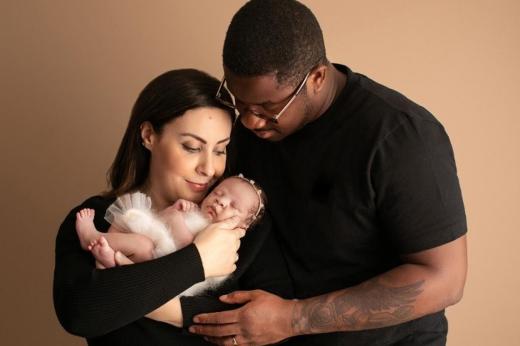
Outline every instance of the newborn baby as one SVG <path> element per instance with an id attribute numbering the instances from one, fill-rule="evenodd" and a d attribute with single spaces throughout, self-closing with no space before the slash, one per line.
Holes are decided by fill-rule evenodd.
<path id="1" fill-rule="evenodd" d="M 94 210 L 90 209 L 82 209 L 76 215 L 76 229 L 82 248 L 90 251 L 96 259 L 98 268 L 107 268 L 115 266 L 114 256 L 116 251 L 120 251 L 135 262 L 140 262 L 163 256 L 184 247 L 192 242 L 196 234 L 204 229 L 211 223 L 222 221 L 234 216 L 239 218 L 238 227 L 246 229 L 259 220 L 265 209 L 265 195 L 255 182 L 240 175 L 227 178 L 215 187 L 201 203 L 200 208 L 195 203 L 181 199 L 158 214 L 153 211 L 150 198 L 141 192 L 130 193 L 121 196 L 107 209 L 105 218 L 111 225 L 107 233 L 99 232 L 93 224 Z M 181 295 L 194 295 L 208 288 L 214 288 L 224 280 L 227 276 L 208 279 L 191 287 Z"/>

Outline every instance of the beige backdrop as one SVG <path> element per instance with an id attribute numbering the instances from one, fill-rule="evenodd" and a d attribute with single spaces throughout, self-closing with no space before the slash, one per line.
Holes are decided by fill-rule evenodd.
<path id="1" fill-rule="evenodd" d="M 136 95 L 149 80 L 165 70 L 183 67 L 196 67 L 221 77 L 221 48 L 227 25 L 243 1 L 100 1 L 58 0 L 4 1 L 0 3 L 1 73 L 1 203 L 2 237 L 0 250 L 2 267 L 0 333 L 3 345 L 84 345 L 84 340 L 67 334 L 58 324 L 52 305 L 52 283 L 54 240 L 59 224 L 70 208 L 105 187 L 105 173 L 114 156 Z M 304 1 L 316 14 L 324 31 L 329 57 L 402 92 L 431 110 L 445 124 L 454 146 L 469 222 L 470 269 L 464 298 L 460 304 L 449 309 L 450 326 L 449 345 L 518 345 L 518 321 L 520 282 L 518 275 L 520 236 L 519 208 L 520 184 L 520 123 L 518 110 L 520 71 L 520 2 L 513 0 L 466 0 L 418 1 L 414 0 L 328 1 Z"/>

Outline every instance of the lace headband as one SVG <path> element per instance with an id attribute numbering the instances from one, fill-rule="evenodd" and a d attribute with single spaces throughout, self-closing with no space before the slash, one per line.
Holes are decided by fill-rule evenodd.
<path id="1" fill-rule="evenodd" d="M 264 209 L 264 206 L 263 201 L 261 196 L 262 190 L 258 188 L 254 181 L 255 180 L 246 179 L 242 173 L 239 174 L 232 177 L 234 177 L 238 178 L 248 183 L 252 186 L 258 197 L 259 202 L 257 211 L 256 211 L 255 215 L 253 215 L 252 219 L 255 220 L 263 209 Z"/>

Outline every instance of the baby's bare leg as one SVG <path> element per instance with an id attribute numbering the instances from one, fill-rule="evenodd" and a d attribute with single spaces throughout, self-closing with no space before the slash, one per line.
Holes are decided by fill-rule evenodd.
<path id="1" fill-rule="evenodd" d="M 154 246 L 153 242 L 147 237 L 139 234 L 122 232 L 117 228 L 113 226 L 110 227 L 107 233 L 99 232 L 95 227 L 93 221 L 95 213 L 94 209 L 82 209 L 76 215 L 76 229 L 80 242 L 82 248 L 91 251 L 98 261 L 106 267 L 111 267 L 115 265 L 113 257 L 115 251 L 120 251 L 135 262 L 140 262 L 152 259 Z"/>
<path id="2" fill-rule="evenodd" d="M 85 208 L 76 213 L 76 230 L 80 241 L 81 247 L 85 250 L 87 250 L 90 244 L 98 239 L 103 234 L 97 230 L 93 222 L 95 211 L 92 209 Z"/>
<path id="3" fill-rule="evenodd" d="M 115 251 L 119 251 L 129 258 L 134 262 L 141 262 L 153 259 L 154 244 L 151 239 L 141 234 L 121 232 L 117 227 L 111 226 L 106 234 L 103 234 L 111 248 Z"/>
<path id="4" fill-rule="evenodd" d="M 153 254 L 154 244 L 148 237 L 137 234 L 127 233 L 122 233 L 118 231 L 109 231 L 109 232 L 101 236 L 96 240 L 92 242 L 88 245 L 88 250 L 90 250 L 97 261 L 101 266 L 97 265 L 97 267 L 101 269 L 110 268 L 115 266 L 115 251 L 119 251 L 136 263 L 153 259 Z"/>
<path id="5" fill-rule="evenodd" d="M 115 266 L 115 257 L 114 259 L 115 252 L 110 246 L 106 239 L 102 235 L 98 240 L 93 242 L 89 247 L 90 250 L 93 255 L 98 263 L 96 266 L 101 269 L 110 268 Z"/>

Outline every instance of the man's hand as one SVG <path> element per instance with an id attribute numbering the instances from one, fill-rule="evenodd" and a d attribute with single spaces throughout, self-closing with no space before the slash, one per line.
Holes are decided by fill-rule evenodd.
<path id="1" fill-rule="evenodd" d="M 218 345 L 263 345 L 275 343 L 292 336 L 291 318 L 296 301 L 285 300 L 273 294 L 260 290 L 252 291 L 237 291 L 220 297 L 221 301 L 231 304 L 246 304 L 235 310 L 213 313 L 201 314 L 194 317 L 195 326 L 190 327 L 190 332 L 202 335 L 207 340 Z"/>

